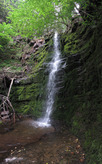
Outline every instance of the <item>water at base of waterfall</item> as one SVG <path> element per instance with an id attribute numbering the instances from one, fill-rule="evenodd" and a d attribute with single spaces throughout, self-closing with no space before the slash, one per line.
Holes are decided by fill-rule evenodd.
<path id="1" fill-rule="evenodd" d="M 46 110 L 44 117 L 40 119 L 41 120 L 35 122 L 35 126 L 38 125 L 36 126 L 45 127 L 49 127 L 51 125 L 50 122 L 50 116 L 53 109 L 54 101 L 55 94 L 56 88 L 56 82 L 55 84 L 56 77 L 56 73 L 57 73 L 59 69 L 61 64 L 61 60 L 60 55 L 61 54 L 59 50 L 58 34 L 59 33 L 55 32 L 54 37 L 54 48 L 53 57 L 50 63 L 49 64 L 50 71 L 47 85 L 47 98 L 45 104 L 45 112 Z"/>

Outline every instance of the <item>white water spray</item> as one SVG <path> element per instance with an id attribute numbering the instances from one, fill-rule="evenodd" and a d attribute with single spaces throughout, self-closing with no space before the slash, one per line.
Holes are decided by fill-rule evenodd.
<path id="1" fill-rule="evenodd" d="M 55 84 L 56 85 L 55 81 L 56 79 L 56 74 L 58 71 L 61 64 L 60 53 L 59 49 L 58 34 L 59 33 L 55 32 L 54 37 L 54 53 L 53 53 L 54 55 L 51 62 L 49 64 L 50 68 L 49 79 L 48 77 L 47 92 L 47 98 L 45 106 L 46 112 L 44 117 L 38 122 L 37 121 L 38 126 L 50 126 L 50 116 L 53 109 L 54 101 L 55 94 L 56 88 Z"/>

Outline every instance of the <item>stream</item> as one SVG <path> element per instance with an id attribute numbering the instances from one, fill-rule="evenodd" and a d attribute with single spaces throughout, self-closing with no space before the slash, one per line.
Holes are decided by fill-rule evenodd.
<path id="1" fill-rule="evenodd" d="M 26 119 L 15 124 L 15 126 L 13 130 L 3 133 L 0 134 L 0 164 L 14 164 L 12 163 L 21 164 L 33 164 L 31 163 L 38 164 L 80 164 L 85 162 L 85 155 L 83 150 L 82 149 L 80 142 L 78 138 L 70 134 L 67 128 L 67 127 L 59 125 L 47 127 L 35 127 L 35 123 L 34 120 L 30 119 Z"/>

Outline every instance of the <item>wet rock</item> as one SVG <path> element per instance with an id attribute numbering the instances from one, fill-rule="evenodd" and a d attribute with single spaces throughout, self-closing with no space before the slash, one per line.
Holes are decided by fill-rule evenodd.
<path id="1" fill-rule="evenodd" d="M 26 52 L 28 53 L 23 54 L 21 58 L 20 56 L 20 59 L 22 63 L 23 66 L 26 62 L 26 60 L 28 60 L 31 56 L 30 52 Z"/>
<path id="2" fill-rule="evenodd" d="M 77 29 L 79 25 L 78 23 L 74 23 L 74 25 L 72 29 L 72 33 L 74 33 Z"/>
<path id="3" fill-rule="evenodd" d="M 22 41 L 22 37 L 19 35 L 15 37 L 14 38 L 14 42 L 18 43 Z"/>
<path id="4" fill-rule="evenodd" d="M 50 39 L 51 38 L 46 38 L 45 41 L 46 44 Z"/>
<path id="5" fill-rule="evenodd" d="M 45 43 L 45 40 L 44 39 L 40 39 L 39 38 L 38 43 L 43 44 Z"/>
<path id="6" fill-rule="evenodd" d="M 25 54 L 25 60 L 29 59 L 31 56 L 30 54 Z"/>
<path id="7" fill-rule="evenodd" d="M 22 77 L 24 78 L 15 79 L 14 82 L 15 85 L 25 85 L 32 84 L 33 80 L 33 78 L 26 77 Z"/>
<path id="8" fill-rule="evenodd" d="M 70 32 L 74 33 L 81 24 L 81 23 L 83 20 L 83 19 L 79 17 L 80 18 L 76 18 L 76 17 L 72 19 L 72 31 Z"/>
<path id="9" fill-rule="evenodd" d="M 79 61 L 81 57 L 81 54 L 77 53 L 78 54 L 75 54 L 68 56 L 68 60 L 72 61 L 73 63 L 73 59 L 75 61 Z"/>
<path id="10" fill-rule="evenodd" d="M 33 45 L 37 42 L 35 40 L 31 40 L 29 44 L 30 47 L 35 46 Z"/>
<path id="11" fill-rule="evenodd" d="M 36 42 L 33 47 L 36 48 L 40 47 L 39 46 L 38 42 L 37 44 Z"/>

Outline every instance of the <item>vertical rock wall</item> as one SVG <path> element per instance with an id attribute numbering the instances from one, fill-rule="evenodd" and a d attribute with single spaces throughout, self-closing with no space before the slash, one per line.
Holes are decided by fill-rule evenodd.
<path id="1" fill-rule="evenodd" d="M 63 88 L 60 91 L 56 98 L 56 109 L 54 113 L 54 117 L 62 121 L 66 122 L 67 125 L 71 126 L 72 131 L 74 134 L 79 136 L 82 140 L 84 148 L 86 151 L 87 156 L 86 156 L 88 164 L 97 163 L 101 164 L 102 160 L 101 155 L 102 151 L 101 144 L 101 136 L 102 130 L 101 126 L 102 120 L 102 48 L 101 43 L 102 37 L 102 33 L 100 24 L 98 24 L 97 27 L 81 25 L 77 27 L 76 31 L 70 33 L 66 33 L 62 35 L 61 40 L 63 57 L 66 58 L 66 67 L 64 70 Z"/>

